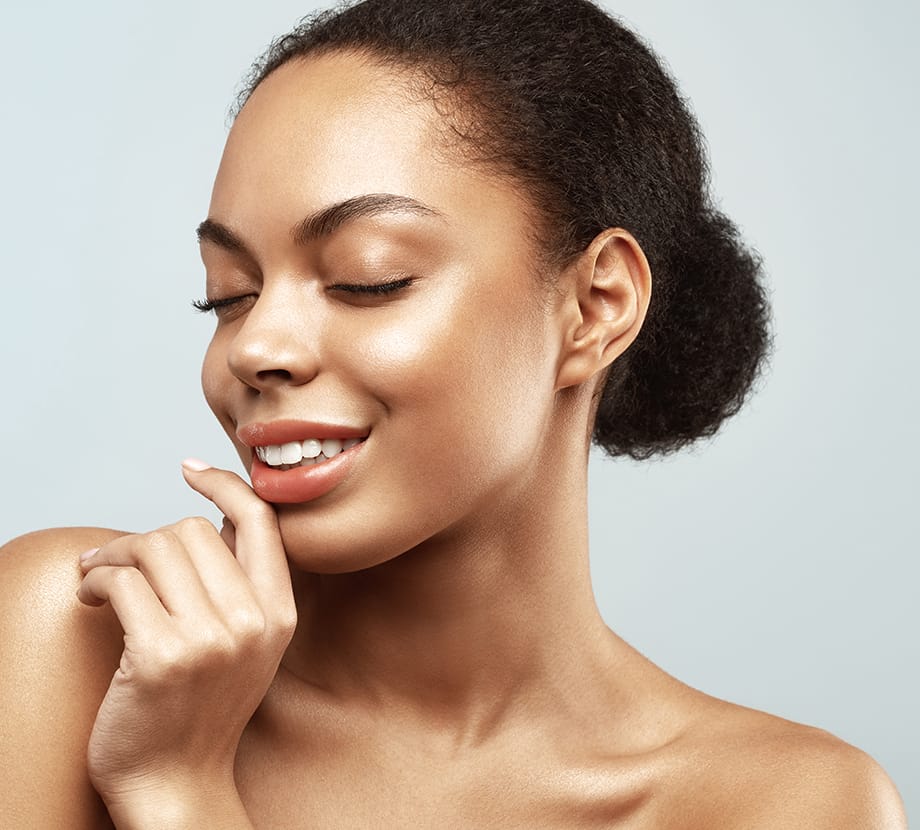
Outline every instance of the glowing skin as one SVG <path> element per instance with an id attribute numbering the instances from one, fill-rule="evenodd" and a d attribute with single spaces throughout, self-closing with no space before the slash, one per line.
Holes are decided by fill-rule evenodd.
<path id="1" fill-rule="evenodd" d="M 302 506 L 280 506 L 284 542 L 292 561 L 309 571 L 339 572 L 368 567 L 396 556 L 465 520 L 485 526 L 512 504 L 519 513 L 522 493 L 532 492 L 539 479 L 558 476 L 559 449 L 571 439 L 554 434 L 555 375 L 560 339 L 537 273 L 527 205 L 504 181 L 453 161 L 440 148 L 440 124 L 430 106 L 393 93 L 393 79 L 374 67 L 356 68 L 353 81 L 331 60 L 313 64 L 305 90 L 303 66 L 285 66 L 258 88 L 234 125 L 215 185 L 208 219 L 234 232 L 249 252 L 231 251 L 205 236 L 202 243 L 209 298 L 246 297 L 239 304 L 224 308 L 202 372 L 206 396 L 249 468 L 252 452 L 235 437 L 240 425 L 294 418 L 358 426 L 370 436 L 347 476 L 333 491 Z M 328 206 L 370 194 L 397 194 L 432 208 L 431 215 L 398 210 L 350 220 L 328 235 L 300 245 L 291 233 L 307 216 Z M 408 277 L 412 284 L 389 294 L 369 295 L 334 289 L 335 284 L 374 284 Z"/>

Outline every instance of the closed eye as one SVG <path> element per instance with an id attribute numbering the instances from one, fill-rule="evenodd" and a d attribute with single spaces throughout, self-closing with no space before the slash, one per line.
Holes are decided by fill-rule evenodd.
<path id="1" fill-rule="evenodd" d="M 242 295 L 239 296 L 215 299 L 202 299 L 193 301 L 192 306 L 198 311 L 204 313 L 215 312 L 221 309 L 229 307 L 238 303 L 246 299 L 252 295 Z"/>
<path id="2" fill-rule="evenodd" d="M 332 290 L 343 291 L 349 293 L 377 295 L 382 295 L 392 293 L 407 287 L 412 284 L 413 278 L 408 277 L 383 283 L 361 284 L 334 284 L 329 287 Z"/>
<path id="3" fill-rule="evenodd" d="M 356 284 L 342 283 L 331 285 L 330 289 L 354 294 L 375 295 L 384 295 L 396 292 L 407 287 L 412 284 L 414 278 L 407 277 L 382 283 Z M 225 298 L 205 299 L 194 300 L 192 304 L 195 309 L 202 313 L 216 312 L 234 305 L 250 297 L 252 295 L 242 295 Z"/>

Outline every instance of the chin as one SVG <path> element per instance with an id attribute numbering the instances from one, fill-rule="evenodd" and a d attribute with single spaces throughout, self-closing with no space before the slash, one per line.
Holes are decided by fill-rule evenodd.
<path id="1" fill-rule="evenodd" d="M 415 545 L 411 540 L 392 538 L 392 534 L 370 526 L 366 522 L 337 520 L 324 522 L 320 516 L 311 515 L 311 505 L 277 505 L 281 537 L 288 560 L 292 567 L 303 572 L 319 574 L 345 574 L 372 568 L 393 560 Z"/>

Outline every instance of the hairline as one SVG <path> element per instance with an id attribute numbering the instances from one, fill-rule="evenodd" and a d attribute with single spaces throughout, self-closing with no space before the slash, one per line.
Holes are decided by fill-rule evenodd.
<path id="1" fill-rule="evenodd" d="M 456 113 L 480 112 L 484 109 L 471 92 L 475 82 L 463 81 L 450 88 L 435 76 L 437 71 L 450 66 L 450 61 L 433 55 L 415 56 L 395 54 L 367 45 L 343 44 L 315 44 L 303 53 L 293 52 L 276 61 L 270 60 L 256 63 L 230 111 L 230 125 L 234 122 L 258 87 L 279 69 L 294 62 L 306 64 L 313 58 L 334 55 L 350 55 L 390 73 L 398 79 L 407 81 L 408 100 L 413 103 L 429 102 L 445 123 L 441 131 L 443 150 L 453 153 L 447 162 L 468 165 L 501 178 L 522 198 L 531 220 L 531 241 L 543 283 L 547 281 L 548 274 L 569 264 L 581 252 L 568 250 L 561 240 L 566 236 L 563 230 L 553 226 L 550 214 L 541 207 L 539 190 L 519 171 L 508 164 L 484 158 L 481 151 L 497 141 L 493 130 L 485 129 L 486 142 L 478 142 L 458 129 Z M 447 102 L 450 108 L 446 112 L 438 105 Z M 440 88 L 445 94 L 439 97 L 433 93 Z"/>

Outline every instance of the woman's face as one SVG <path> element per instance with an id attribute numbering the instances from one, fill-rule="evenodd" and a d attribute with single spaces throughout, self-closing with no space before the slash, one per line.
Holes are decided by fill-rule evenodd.
<path id="1" fill-rule="evenodd" d="M 218 309 L 217 327 L 202 368 L 206 399 L 235 445 L 259 495 L 277 505 L 288 557 L 308 571 L 343 572 L 378 564 L 434 537 L 489 531 L 501 513 L 526 501 L 529 483 L 545 475 L 554 408 L 556 370 L 560 340 L 555 310 L 538 276 L 527 204 L 509 183 L 456 159 L 442 142 L 445 128 L 433 104 L 412 99 L 405 79 L 366 60 L 342 53 L 285 64 L 257 88 L 232 127 L 214 188 L 209 217 L 200 230 L 209 300 L 234 300 Z M 334 440 L 365 439 L 327 461 L 288 468 L 301 441 L 308 457 L 318 448 L 313 439 L 324 439 L 330 456 L 338 449 Z"/>

